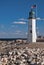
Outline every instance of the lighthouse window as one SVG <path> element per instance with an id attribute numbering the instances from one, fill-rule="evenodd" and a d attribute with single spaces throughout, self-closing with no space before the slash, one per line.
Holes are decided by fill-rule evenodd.
<path id="1" fill-rule="evenodd" d="M 32 25 L 29 26 L 32 28 Z"/>
<path id="2" fill-rule="evenodd" d="M 30 30 L 30 33 L 32 33 L 32 30 Z"/>

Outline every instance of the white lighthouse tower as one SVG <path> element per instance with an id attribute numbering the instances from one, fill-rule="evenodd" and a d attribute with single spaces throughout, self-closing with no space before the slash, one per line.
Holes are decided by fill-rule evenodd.
<path id="1" fill-rule="evenodd" d="M 34 11 L 32 9 L 29 13 L 29 17 L 28 20 L 29 18 L 28 25 L 28 36 L 27 40 L 28 44 L 30 42 L 36 42 L 36 16 Z"/>

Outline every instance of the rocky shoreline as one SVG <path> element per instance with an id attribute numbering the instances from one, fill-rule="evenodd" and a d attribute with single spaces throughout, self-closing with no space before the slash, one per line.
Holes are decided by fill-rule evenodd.
<path id="1" fill-rule="evenodd" d="M 42 49 L 38 48 L 34 48 L 32 49 L 30 48 L 27 47 L 23 48 L 15 48 L 14 50 L 10 51 L 6 54 L 1 54 L 0 59 L 0 65 L 44 65 L 44 49 L 40 48 Z"/>

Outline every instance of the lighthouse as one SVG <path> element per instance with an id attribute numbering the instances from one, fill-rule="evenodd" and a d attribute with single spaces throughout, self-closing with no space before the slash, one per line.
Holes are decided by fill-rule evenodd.
<path id="1" fill-rule="evenodd" d="M 31 9 L 30 13 L 29 11 L 29 16 L 28 21 L 29 19 L 28 24 L 28 36 L 27 40 L 28 44 L 30 42 L 36 42 L 36 17 L 35 12 Z"/>

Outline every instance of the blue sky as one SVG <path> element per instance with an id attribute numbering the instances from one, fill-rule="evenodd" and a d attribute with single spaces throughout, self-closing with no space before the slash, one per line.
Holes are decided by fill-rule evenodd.
<path id="1" fill-rule="evenodd" d="M 28 27 L 28 22 L 27 21 L 23 21 L 23 20 L 28 18 L 29 14 L 29 12 L 31 8 L 32 5 L 35 4 L 37 5 L 37 17 L 44 18 L 44 0 L 0 0 L 0 38 L 26 38 L 27 37 Z M 39 35 L 43 35 L 44 37 L 44 21 L 40 20 L 41 21 L 37 21 L 37 31 Z"/>

